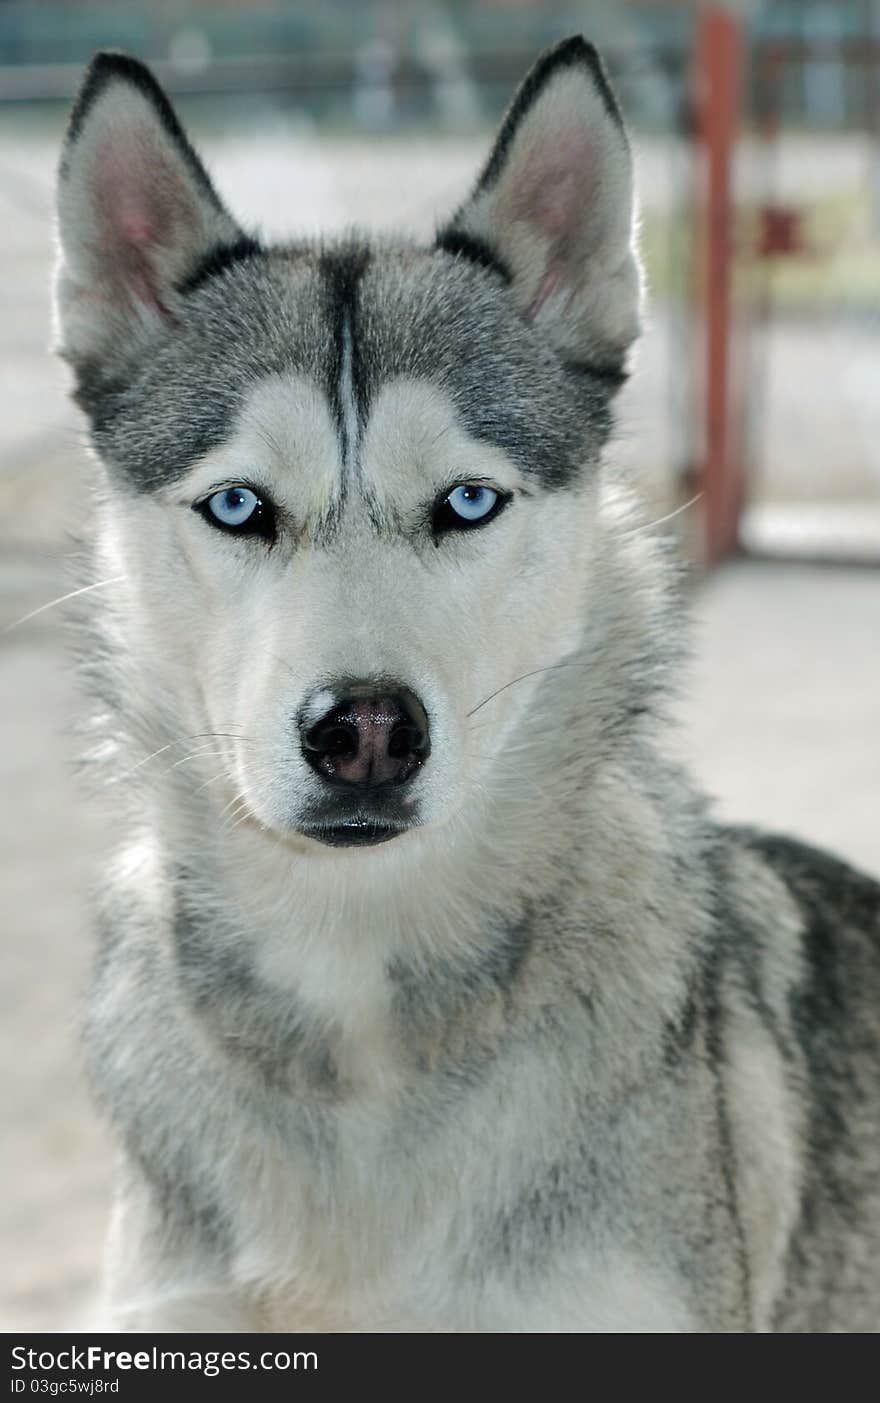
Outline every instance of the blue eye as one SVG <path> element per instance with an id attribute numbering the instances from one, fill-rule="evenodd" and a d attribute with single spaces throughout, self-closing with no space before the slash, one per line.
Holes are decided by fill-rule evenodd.
<path id="1" fill-rule="evenodd" d="M 487 486 L 463 483 L 457 486 L 440 501 L 434 511 L 433 526 L 435 534 L 451 530 L 471 528 L 485 524 L 497 514 L 510 498 Z"/>
<path id="2" fill-rule="evenodd" d="M 209 523 L 224 530 L 243 535 L 258 535 L 271 540 L 275 534 L 274 514 L 270 505 L 251 489 L 244 486 L 236 485 L 216 492 L 202 502 L 196 504 L 196 508 Z"/>
<path id="3" fill-rule="evenodd" d="M 208 507 L 214 517 L 225 526 L 236 528 L 245 525 L 260 505 L 259 499 L 255 493 L 247 488 L 233 487 L 216 493 L 208 499 Z"/>
<path id="4" fill-rule="evenodd" d="M 452 510 L 464 520 L 469 522 L 481 520 L 492 510 L 498 499 L 498 494 L 489 487 L 463 484 L 455 488 L 447 499 Z"/>

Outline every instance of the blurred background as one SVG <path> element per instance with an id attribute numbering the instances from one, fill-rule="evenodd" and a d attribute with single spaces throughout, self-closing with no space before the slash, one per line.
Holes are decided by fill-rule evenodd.
<path id="1" fill-rule="evenodd" d="M 53 175 L 69 102 L 89 56 L 98 47 L 125 48 L 154 65 L 233 211 L 268 236 L 338 230 L 353 222 L 427 235 L 470 186 L 511 91 L 543 47 L 578 30 L 602 48 L 633 133 L 641 203 L 641 239 L 650 293 L 644 336 L 622 399 L 612 456 L 634 479 L 691 566 L 696 657 L 683 689 L 680 747 L 723 816 L 790 830 L 880 874 L 880 0 L 701 5 L 654 0 L 531 3 L 527 0 L 213 0 L 94 3 L 72 0 L 0 0 L 0 386 L 0 663 L 5 741 L 0 753 L 0 908 L 5 912 L 0 986 L 4 1153 L 0 1165 L 0 1330 L 75 1329 L 85 1319 L 99 1272 L 111 1149 L 83 1091 L 76 1025 L 90 952 L 89 892 L 111 843 L 108 820 L 75 789 L 67 729 L 78 708 L 58 610 L 30 614 L 66 591 L 70 535 L 88 524 L 88 462 L 63 371 L 49 356 Z"/>

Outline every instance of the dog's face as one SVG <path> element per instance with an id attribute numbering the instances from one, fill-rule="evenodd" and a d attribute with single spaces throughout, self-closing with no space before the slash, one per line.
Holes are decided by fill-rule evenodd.
<path id="1" fill-rule="evenodd" d="M 529 678 L 577 649 L 588 599 L 596 464 L 638 312 L 629 153 L 616 107 L 592 49 L 575 39 L 544 55 L 517 95 L 473 195 L 429 248 L 365 242 L 266 249 L 240 231 L 222 206 L 151 75 L 131 60 L 109 55 L 96 58 L 74 111 L 60 175 L 58 313 L 62 353 L 71 361 L 110 484 L 106 548 L 125 576 L 126 624 L 146 705 L 221 750 L 229 789 L 258 823 L 293 840 L 362 848 L 451 816 L 509 746 L 530 695 Z"/>

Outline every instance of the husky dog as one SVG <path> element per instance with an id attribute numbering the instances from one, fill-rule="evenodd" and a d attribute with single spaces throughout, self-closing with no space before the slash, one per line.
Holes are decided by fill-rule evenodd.
<path id="1" fill-rule="evenodd" d="M 840 862 L 788 839 L 719 826 L 663 745 L 683 630 L 669 563 L 599 462 L 640 315 L 630 153 L 618 107 L 594 48 L 575 37 L 543 54 L 515 97 L 473 192 L 429 245 L 362 238 L 267 247 L 232 220 L 151 73 L 130 57 L 95 57 L 72 113 L 59 180 L 58 336 L 101 463 L 96 559 L 115 585 L 95 614 L 87 660 L 99 704 L 98 749 L 118 781 L 120 847 L 109 867 L 87 1036 L 94 1082 L 119 1134 L 121 1157 L 108 1263 L 110 1320 L 120 1329 L 459 1332 L 871 1331 L 880 1323 L 880 888 Z"/>

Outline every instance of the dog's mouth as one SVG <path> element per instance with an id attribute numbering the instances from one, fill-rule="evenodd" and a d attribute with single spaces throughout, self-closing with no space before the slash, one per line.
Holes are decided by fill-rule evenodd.
<path id="1" fill-rule="evenodd" d="M 329 824 L 302 825 L 299 830 L 304 836 L 328 846 L 335 847 L 372 846 L 387 842 L 407 831 L 413 825 L 401 824 L 393 824 L 372 820 L 354 820 L 349 822 Z"/>
<path id="2" fill-rule="evenodd" d="M 297 829 L 303 835 L 321 844 L 335 848 L 377 846 L 400 836 L 418 825 L 417 804 L 405 799 L 397 790 L 381 793 L 377 790 L 356 804 L 340 803 L 338 797 L 324 800 L 301 816 Z"/>

